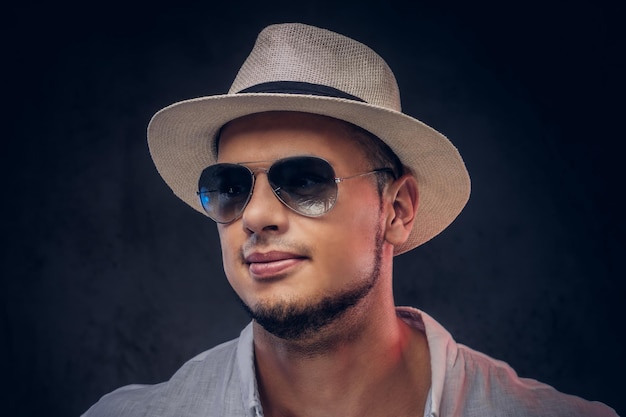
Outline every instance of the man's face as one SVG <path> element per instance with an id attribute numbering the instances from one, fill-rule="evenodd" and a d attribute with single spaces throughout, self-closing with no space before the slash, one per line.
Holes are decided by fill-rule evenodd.
<path id="1" fill-rule="evenodd" d="M 240 219 L 226 225 L 218 225 L 226 277 L 254 318 L 269 331 L 285 338 L 296 338 L 317 330 L 335 319 L 366 295 L 375 283 L 378 273 L 384 221 L 380 211 L 380 199 L 373 175 L 356 178 L 338 184 L 338 196 L 335 205 L 328 213 L 316 218 L 302 216 L 283 205 L 273 193 L 263 170 L 255 171 L 256 180 L 252 196 Z M 220 141 L 218 162 L 243 163 L 252 169 L 261 168 L 266 169 L 276 160 L 292 156 L 317 156 L 329 161 L 339 178 L 371 171 L 371 167 L 359 147 L 338 120 L 308 114 L 280 112 L 259 114 L 236 120 L 223 129 Z"/>

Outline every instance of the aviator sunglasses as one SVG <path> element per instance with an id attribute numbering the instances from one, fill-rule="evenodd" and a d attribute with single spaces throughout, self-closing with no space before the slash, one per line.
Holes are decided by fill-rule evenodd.
<path id="1" fill-rule="evenodd" d="M 385 171 L 395 177 L 391 168 L 379 168 L 371 171 L 342 178 L 337 177 L 330 163 L 321 158 L 309 156 L 297 156 L 277 160 L 268 168 L 251 169 L 242 164 L 220 163 L 206 167 L 200 175 L 197 192 L 202 206 L 210 218 L 221 224 L 227 224 L 239 218 L 250 200 L 253 192 L 255 180 L 255 171 L 265 172 L 274 195 L 287 207 L 299 214 L 309 217 L 318 217 L 330 211 L 336 202 L 338 193 L 338 183 L 350 179 Z"/>

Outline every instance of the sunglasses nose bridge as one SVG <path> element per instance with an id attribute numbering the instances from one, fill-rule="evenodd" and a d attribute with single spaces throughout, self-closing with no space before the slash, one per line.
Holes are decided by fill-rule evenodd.
<path id="1" fill-rule="evenodd" d="M 255 168 L 248 168 L 256 177 L 257 172 L 262 172 L 266 174 L 268 173 L 270 168 L 263 168 L 259 167 Z"/>
<path id="2" fill-rule="evenodd" d="M 276 196 L 277 197 L 278 197 L 277 192 L 280 188 L 280 187 L 273 184 L 269 176 L 270 171 L 271 167 L 267 168 L 248 168 L 252 174 L 253 178 L 253 189 L 250 191 L 252 192 L 254 191 L 254 187 L 258 178 L 258 173 L 264 173 L 270 186 L 270 187 Z"/>
<path id="3" fill-rule="evenodd" d="M 266 177 L 270 169 L 266 168 L 248 168 L 251 174 L 253 180 L 252 187 L 250 191 L 252 194 L 253 192 L 255 187 L 256 187 L 258 180 L 258 174 L 260 173 L 264 173 Z M 269 182 L 269 177 L 268 180 Z"/>
<path id="4" fill-rule="evenodd" d="M 275 226 L 281 224 L 278 207 L 286 204 L 279 196 L 278 189 L 270 181 L 268 176 L 269 168 L 248 168 L 251 173 L 252 181 L 248 199 L 244 207 L 242 207 L 240 215 L 249 229 L 256 229 L 260 227 L 266 227 L 271 224 Z M 265 179 L 262 178 L 261 174 L 265 174 Z"/>

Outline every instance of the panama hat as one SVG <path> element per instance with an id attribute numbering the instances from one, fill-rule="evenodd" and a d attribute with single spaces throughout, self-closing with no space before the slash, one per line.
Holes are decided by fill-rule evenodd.
<path id="1" fill-rule="evenodd" d="M 412 232 L 404 244 L 395 248 L 396 255 L 417 247 L 440 233 L 457 217 L 469 198 L 470 179 L 462 159 L 457 150 L 445 136 L 416 119 L 402 113 L 398 86 L 392 71 L 381 57 L 364 44 L 328 30 L 297 23 L 269 25 L 261 31 L 250 54 L 240 70 L 227 94 L 196 98 L 175 103 L 157 112 L 150 121 L 147 134 L 150 153 L 159 173 L 177 196 L 199 212 L 205 213 L 196 194 L 198 180 L 203 169 L 216 162 L 216 136 L 223 125 L 232 120 L 250 114 L 271 111 L 294 111 L 323 115 L 346 121 L 367 130 L 381 139 L 393 150 L 418 181 L 419 205 Z"/>

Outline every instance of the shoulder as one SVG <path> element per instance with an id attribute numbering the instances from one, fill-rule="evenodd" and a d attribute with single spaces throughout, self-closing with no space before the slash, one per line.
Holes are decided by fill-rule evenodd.
<path id="1" fill-rule="evenodd" d="M 231 403 L 239 404 L 241 396 L 232 393 L 239 388 L 236 361 L 238 338 L 217 346 L 200 354 L 188 361 L 166 382 L 153 385 L 141 385 L 135 384 L 122 387 L 104 396 L 85 413 L 83 417 L 92 417 L 125 416 L 129 417 L 150 416 L 172 416 L 179 415 L 181 409 L 194 410 L 201 415 L 212 416 L 221 409 L 215 406 L 219 403 L 224 403 L 224 407 L 229 407 Z M 196 415 L 194 411 L 186 415 Z"/>
<path id="2" fill-rule="evenodd" d="M 483 416 L 496 416 L 527 417 L 535 416 L 552 417 L 613 417 L 617 416 L 614 410 L 600 402 L 588 401 L 579 397 L 562 393 L 548 385 L 532 379 L 519 377 L 507 363 L 495 359 L 461 344 L 457 344 L 445 328 L 426 313 L 416 309 L 403 307 L 398 309 L 398 314 L 413 327 L 426 333 L 429 345 L 431 366 L 431 414 L 458 417 Z"/>
<path id="3" fill-rule="evenodd" d="M 533 416 L 568 417 L 584 416 L 607 417 L 617 416 L 615 411 L 600 402 L 588 401 L 576 396 L 565 394 L 548 385 L 532 379 L 519 377 L 515 371 L 506 363 L 492 358 L 463 345 L 457 344 L 457 355 L 451 367 L 447 370 L 446 375 L 444 392 L 454 397 L 451 401 L 442 401 L 442 409 L 463 409 L 464 413 L 451 415 L 509 415 L 519 417 Z"/>

